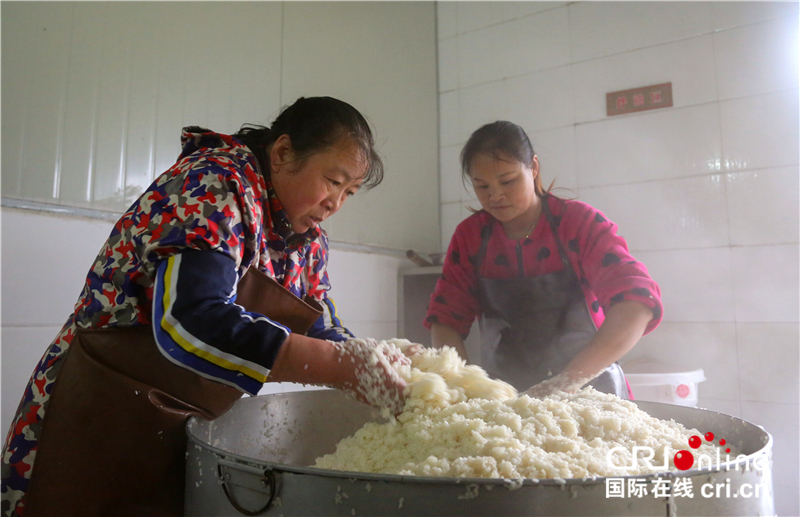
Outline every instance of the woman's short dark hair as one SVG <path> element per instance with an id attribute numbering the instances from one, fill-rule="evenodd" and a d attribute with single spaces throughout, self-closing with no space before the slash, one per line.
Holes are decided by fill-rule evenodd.
<path id="1" fill-rule="evenodd" d="M 461 152 L 461 157 L 462 178 L 464 182 L 471 182 L 471 177 L 469 169 L 473 159 L 478 155 L 483 154 L 488 155 L 500 160 L 513 160 L 521 163 L 528 167 L 532 167 L 535 154 L 533 146 L 526 132 L 518 125 L 508 121 L 497 121 L 483 126 L 473 132 Z M 545 194 L 541 181 L 541 174 L 538 174 L 534 180 L 535 190 L 540 196 Z"/>
<path id="2" fill-rule="evenodd" d="M 246 123 L 233 136 L 240 140 L 256 155 L 262 170 L 269 172 L 268 152 L 274 142 L 282 135 L 288 135 L 296 158 L 300 162 L 317 153 L 325 151 L 345 137 L 350 138 L 358 144 L 369 165 L 361 188 L 369 189 L 377 185 L 383 180 L 384 170 L 383 163 L 374 146 L 373 134 L 368 122 L 360 112 L 348 103 L 331 97 L 301 97 L 291 105 L 284 107 L 270 128 Z"/>

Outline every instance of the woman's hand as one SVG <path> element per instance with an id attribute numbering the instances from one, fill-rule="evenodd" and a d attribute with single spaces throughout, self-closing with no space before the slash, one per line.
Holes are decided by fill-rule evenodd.
<path id="1" fill-rule="evenodd" d="M 619 359 L 632 348 L 642 336 L 647 325 L 653 316 L 652 310 L 644 304 L 634 301 L 623 301 L 613 306 L 607 311 L 605 321 L 588 345 L 568 363 L 563 372 L 528 389 L 523 394 L 533 397 L 541 398 L 557 392 L 573 393 L 602 373 L 610 365 Z"/>
<path id="2" fill-rule="evenodd" d="M 397 371 L 397 367 L 410 364 L 410 359 L 397 347 L 371 339 L 353 339 L 343 342 L 332 342 L 292 333 L 285 341 L 271 370 L 268 382 L 293 382 L 327 386 L 341 390 L 358 400 L 379 408 L 393 415 L 399 414 L 404 408 L 406 383 Z"/>
<path id="3" fill-rule="evenodd" d="M 390 343 L 377 341 L 370 338 L 365 339 L 355 339 L 333 343 L 339 354 L 339 363 L 353 368 L 342 371 L 344 375 L 334 387 L 342 390 L 359 400 L 395 416 L 402 412 L 406 397 L 405 391 L 406 383 L 396 369 L 402 366 L 409 366 L 411 362 L 405 353 L 413 350 L 403 350 Z"/>
<path id="4" fill-rule="evenodd" d="M 449 346 L 455 348 L 462 359 L 464 359 L 468 364 L 470 363 L 465 344 L 463 339 L 459 333 L 450 327 L 440 324 L 431 324 L 431 334 L 432 346 L 435 348 L 440 348 L 444 346 Z"/>

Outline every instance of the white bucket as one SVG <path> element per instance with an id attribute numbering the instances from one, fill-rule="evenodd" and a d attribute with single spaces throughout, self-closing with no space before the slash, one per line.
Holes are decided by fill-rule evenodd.
<path id="1" fill-rule="evenodd" d="M 625 375 L 631 387 L 635 400 L 667 403 L 685 406 L 696 407 L 698 402 L 698 384 L 706 380 L 703 369 L 687 371 L 682 371 L 678 368 L 648 360 L 636 360 L 625 363 L 622 367 Z"/>

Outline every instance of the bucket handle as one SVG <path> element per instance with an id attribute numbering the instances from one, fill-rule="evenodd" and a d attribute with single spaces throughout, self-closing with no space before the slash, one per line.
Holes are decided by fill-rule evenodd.
<path id="1" fill-rule="evenodd" d="M 273 503 L 276 493 L 276 482 L 274 474 L 271 470 L 262 470 L 227 461 L 220 459 L 218 463 L 218 474 L 224 494 L 231 505 L 239 512 L 244 515 L 251 516 L 258 516 L 265 512 Z M 261 486 L 265 487 L 269 486 L 270 494 L 268 501 L 263 507 L 257 510 L 249 510 L 242 507 L 235 499 L 230 491 L 228 490 L 227 483 L 230 479 L 230 473 L 223 473 L 223 466 L 228 468 L 248 472 L 246 473 L 258 475 Z"/>

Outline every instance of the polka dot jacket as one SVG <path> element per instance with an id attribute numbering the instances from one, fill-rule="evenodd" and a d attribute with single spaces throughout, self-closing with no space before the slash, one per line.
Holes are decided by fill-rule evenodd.
<path id="1" fill-rule="evenodd" d="M 539 276 L 564 269 L 551 228 L 543 215 L 528 238 L 518 241 L 507 238 L 500 222 L 483 210 L 467 218 L 458 225 L 447 251 L 442 274 L 430 301 L 424 325 L 428 330 L 434 322 L 453 328 L 464 338 L 468 335 L 472 322 L 482 313 L 478 298 L 478 277 L 497 279 Z M 553 214 L 559 236 L 583 290 L 588 309 L 598 329 L 604 321 L 604 310 L 624 300 L 637 300 L 653 310 L 654 316 L 645 330 L 645 334 L 656 328 L 661 321 L 663 312 L 659 286 L 649 275 L 646 267 L 629 254 L 626 241 L 617 234 L 617 226 L 598 210 L 583 202 L 548 196 L 549 205 Z M 476 270 L 481 243 L 481 230 L 492 225 L 492 232 L 480 271 Z"/>

